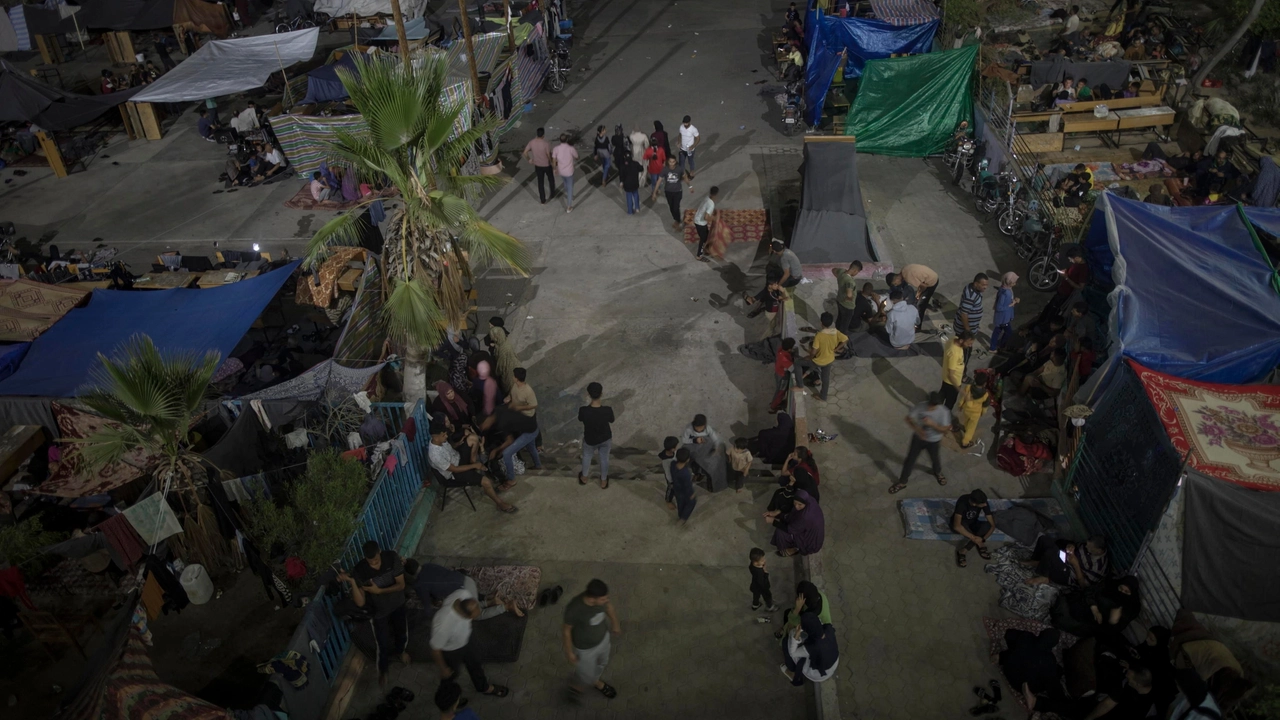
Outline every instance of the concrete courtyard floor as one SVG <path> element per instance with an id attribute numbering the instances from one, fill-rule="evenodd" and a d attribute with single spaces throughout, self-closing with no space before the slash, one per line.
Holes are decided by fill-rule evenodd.
<path id="1" fill-rule="evenodd" d="M 652 457 L 664 436 L 678 434 L 695 413 L 705 413 L 723 437 L 749 435 L 774 423 L 765 410 L 773 389 L 770 369 L 739 354 L 736 347 L 762 336 L 764 318 L 746 319 L 739 294 L 760 287 L 763 262 L 753 245 L 733 245 L 725 262 L 699 263 L 674 230 L 662 199 L 630 217 L 616 183 L 603 192 L 578 174 L 576 210 L 567 214 L 559 199 L 540 206 L 531 168 L 515 157 L 540 124 L 552 135 L 578 129 L 589 137 L 578 148 L 585 161 L 595 125 L 649 128 L 659 118 L 673 135 L 681 115 L 690 114 L 702 133 L 695 193 L 685 192 L 684 207 L 693 207 L 713 184 L 721 187 L 720 208 L 770 208 L 798 174 L 801 140 L 783 136 L 777 105 L 758 91 L 774 83 L 764 63 L 768 29 L 780 22 L 785 1 L 749 0 L 728 5 L 711 0 L 605 0 L 570 5 L 577 38 L 573 79 L 561 95 L 539 95 L 535 112 L 503 140 L 502 150 L 515 180 L 480 207 L 486 218 L 526 242 L 535 256 L 531 279 L 490 272 L 480 286 L 482 313 L 503 315 L 535 391 L 555 474 L 528 478 L 512 493 L 522 512 L 502 517 L 486 502 L 452 505 L 432 518 L 417 555 L 436 561 L 537 564 L 548 583 L 575 594 L 593 576 L 612 585 L 624 630 L 607 677 L 621 692 L 613 703 L 594 696 L 578 709 L 562 706 L 559 693 L 567 668 L 558 646 L 559 607 L 533 613 L 520 662 L 490 669 L 495 680 L 513 687 L 514 698 L 473 700 L 482 718 L 803 717 L 811 694 L 794 691 L 777 672 L 778 648 L 748 608 L 746 552 L 770 540 L 759 519 L 771 487 L 751 484 L 749 493 L 702 494 L 690 528 L 676 529 L 664 507 Z M 1044 485 L 1023 485 L 982 458 L 945 448 L 946 489 L 919 471 L 903 495 L 886 495 L 907 447 L 906 409 L 940 384 L 940 359 L 928 355 L 904 359 L 840 361 L 829 403 L 808 402 L 809 426 L 840 436 L 814 448 L 822 472 L 826 581 L 843 657 L 835 681 L 845 718 L 942 720 L 967 717 L 972 687 L 994 677 L 980 618 L 1000 614 L 997 589 L 973 554 L 968 569 L 956 569 L 948 545 L 903 539 L 897 500 L 904 496 L 955 496 L 979 486 L 1000 497 L 1047 494 Z M 88 170 L 59 181 L 37 170 L 0 190 L 5 217 L 32 239 L 53 231 L 63 252 L 101 238 L 141 271 L 164 248 L 211 255 L 214 247 L 299 252 L 331 214 L 290 210 L 281 206 L 301 185 L 294 181 L 214 195 L 224 153 L 196 137 L 189 113 L 160 142 L 117 142 Z M 863 156 L 859 161 L 866 205 L 894 266 L 921 262 L 942 272 L 941 297 L 948 320 L 962 286 L 975 272 L 1026 271 L 1005 240 L 974 216 L 969 198 L 951 187 L 936 162 Z M 619 480 L 607 491 L 573 482 L 577 406 L 591 381 L 601 382 L 616 413 L 614 458 Z M 420 693 L 413 713 L 424 715 L 437 678 L 428 662 L 392 670 L 392 679 Z M 834 281 L 827 277 L 799 288 L 800 310 L 810 325 L 833 298 Z M 372 673 L 367 673 L 346 717 L 361 717 L 375 705 Z M 778 603 L 792 601 L 793 568 L 773 566 Z M 1023 289 L 1020 316 L 1044 300 Z M 1003 717 L 1021 716 L 1008 699 Z"/>

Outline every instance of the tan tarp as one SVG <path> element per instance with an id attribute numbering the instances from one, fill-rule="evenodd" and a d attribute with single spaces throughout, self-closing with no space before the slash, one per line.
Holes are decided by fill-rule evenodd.
<path id="1" fill-rule="evenodd" d="M 29 341 L 35 339 L 72 309 L 83 304 L 91 291 L 77 288 L 72 285 L 52 285 L 19 279 L 0 281 L 0 341 L 10 342 Z"/>
<path id="2" fill-rule="evenodd" d="M 220 38 L 224 38 L 228 36 L 231 30 L 224 5 L 207 2 L 200 0 L 175 0 L 173 21 L 175 25 L 183 25 L 193 28 L 199 32 L 210 33 Z"/>

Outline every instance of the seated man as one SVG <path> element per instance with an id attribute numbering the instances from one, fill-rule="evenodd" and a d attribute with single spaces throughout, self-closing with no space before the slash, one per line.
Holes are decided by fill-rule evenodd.
<path id="1" fill-rule="evenodd" d="M 230 121 L 231 126 L 240 133 L 243 134 L 259 129 L 260 125 L 256 106 L 253 101 L 249 101 L 245 110 L 240 113 Z"/>
<path id="2" fill-rule="evenodd" d="M 1196 183 L 1197 196 L 1207 197 L 1216 187 L 1220 193 L 1226 186 L 1227 182 L 1237 176 L 1238 172 L 1235 167 L 1230 161 L 1225 150 L 1219 149 L 1212 160 L 1203 165 L 1203 169 L 1197 168 Z"/>
<path id="3" fill-rule="evenodd" d="M 196 125 L 199 136 L 210 142 L 217 142 L 213 135 L 214 132 L 218 127 L 205 108 L 201 108 L 198 112 L 199 117 Z"/>
<path id="4" fill-rule="evenodd" d="M 900 289 L 903 294 L 903 301 L 915 307 L 920 293 L 918 289 L 907 283 L 902 273 L 889 273 L 886 278 L 890 292 L 894 289 Z"/>
<path id="5" fill-rule="evenodd" d="M 490 478 L 485 472 L 483 463 L 473 462 L 471 446 L 466 444 L 460 446 L 466 453 L 465 461 L 460 454 L 460 449 L 447 444 L 448 431 L 442 426 L 434 426 L 430 428 L 431 436 L 431 443 L 428 449 L 429 463 L 444 478 L 462 482 L 466 486 L 480 486 L 485 494 L 492 500 L 502 512 L 511 513 L 518 511 L 516 507 L 502 500 L 498 495 Z"/>
<path id="6" fill-rule="evenodd" d="M 1066 378 L 1067 369 L 1066 365 L 1067 355 L 1065 349 L 1059 347 L 1053 350 L 1049 361 L 1033 372 L 1024 377 L 1020 388 L 1021 394 L 1037 399 L 1045 399 L 1056 396 L 1060 393 Z"/>
<path id="7" fill-rule="evenodd" d="M 890 292 L 889 299 L 892 304 L 886 314 L 885 328 L 890 345 L 899 350 L 908 349 L 914 341 L 919 315 L 915 306 L 906 301 L 904 291 L 900 288 L 895 288 Z"/>
<path id="8" fill-rule="evenodd" d="M 958 498 L 951 521 L 952 530 L 966 538 L 956 553 L 956 565 L 962 568 L 967 566 L 966 554 L 969 549 L 977 547 L 979 555 L 985 560 L 991 557 L 986 541 L 995 531 L 995 521 L 985 493 L 978 488 L 969 493 Z"/>
<path id="9" fill-rule="evenodd" d="M 247 186 L 253 181 L 248 163 L 241 163 L 235 154 L 229 154 L 225 162 L 223 178 L 224 182 L 224 189 L 230 188 L 232 185 Z"/>
<path id="10" fill-rule="evenodd" d="M 250 168 L 255 182 L 263 180 L 278 174 L 284 170 L 283 159 L 280 153 L 274 147 L 268 152 L 262 144 L 255 145 L 256 153 L 250 157 Z"/>

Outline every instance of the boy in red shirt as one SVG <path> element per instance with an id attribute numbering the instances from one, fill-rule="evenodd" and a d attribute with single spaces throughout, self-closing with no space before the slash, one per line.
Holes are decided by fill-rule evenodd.
<path id="1" fill-rule="evenodd" d="M 787 377 L 794 363 L 793 353 L 796 342 L 794 338 L 784 338 L 775 357 L 774 365 L 775 379 L 775 395 L 769 409 L 770 415 L 778 412 L 785 404 L 786 393 L 788 386 Z"/>
<path id="2" fill-rule="evenodd" d="M 643 157 L 647 162 L 648 186 L 656 188 L 661 173 L 666 163 L 666 154 L 664 148 L 651 146 L 644 152 Z"/>

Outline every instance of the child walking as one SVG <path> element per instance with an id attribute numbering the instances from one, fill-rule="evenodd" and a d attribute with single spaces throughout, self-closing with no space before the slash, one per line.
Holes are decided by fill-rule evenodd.
<path id="1" fill-rule="evenodd" d="M 748 448 L 748 439 L 739 437 L 734 440 L 734 445 L 726 450 L 730 464 L 728 476 L 729 483 L 735 486 L 737 492 L 742 492 L 744 479 L 752 464 L 753 457 Z"/>
<path id="2" fill-rule="evenodd" d="M 675 461 L 676 450 L 679 445 L 679 439 L 673 436 L 669 436 L 664 439 L 663 450 L 658 453 L 666 481 L 666 486 L 664 498 L 669 508 L 675 511 L 674 490 L 672 475 L 672 466 Z"/>
<path id="3" fill-rule="evenodd" d="M 764 550 L 759 548 L 752 548 L 749 552 L 751 580 L 750 588 L 753 599 L 751 609 L 757 611 L 764 607 L 767 612 L 777 611 L 778 607 L 773 603 L 769 577 L 766 567 L 766 555 Z"/>
<path id="4" fill-rule="evenodd" d="M 672 493 L 676 505 L 679 522 L 686 524 L 696 504 L 691 466 L 691 457 L 688 449 L 682 447 L 675 453 L 675 461 L 671 467 L 672 483 Z"/>

